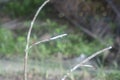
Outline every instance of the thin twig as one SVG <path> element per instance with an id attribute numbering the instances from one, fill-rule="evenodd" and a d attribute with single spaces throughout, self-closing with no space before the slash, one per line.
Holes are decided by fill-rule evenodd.
<path id="1" fill-rule="evenodd" d="M 32 47 L 44 42 L 46 42 L 60 38 L 61 38 L 67 35 L 68 34 L 62 34 L 48 39 L 47 39 L 36 42 L 29 47 L 29 49 L 32 48 Z"/>
<path id="2" fill-rule="evenodd" d="M 25 51 L 24 65 L 24 80 L 27 80 L 27 65 L 28 57 L 29 49 L 30 39 L 31 33 L 33 26 L 34 23 L 39 13 L 42 9 L 50 0 L 46 0 L 39 8 L 36 13 L 32 21 L 31 20 L 31 24 L 28 32 L 27 39 L 27 41 Z"/>
<path id="3" fill-rule="evenodd" d="M 84 60 L 80 63 L 73 67 L 70 71 L 70 73 L 69 71 L 66 75 L 65 74 L 61 80 L 65 80 L 70 74 L 71 73 L 77 69 L 77 68 L 82 66 L 87 62 L 90 60 L 103 52 L 104 52 L 111 49 L 113 47 L 109 46 L 111 47 L 108 47 L 99 51 L 98 51 Z"/>

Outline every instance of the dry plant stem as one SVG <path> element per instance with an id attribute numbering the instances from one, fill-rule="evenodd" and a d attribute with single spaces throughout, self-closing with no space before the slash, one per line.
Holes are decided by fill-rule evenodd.
<path id="1" fill-rule="evenodd" d="M 77 69 L 79 67 L 84 66 L 84 64 L 90 60 L 103 52 L 108 50 L 112 48 L 111 46 L 109 47 L 108 47 L 97 52 L 87 58 L 80 63 L 73 67 L 70 71 L 71 72 L 69 72 L 65 75 L 64 76 L 61 80 L 65 80 L 70 74 L 71 73 Z M 86 66 L 85 65 L 85 67 L 86 67 Z"/>
<path id="2" fill-rule="evenodd" d="M 34 23 L 38 15 L 41 10 L 50 0 L 46 0 L 39 8 L 36 13 L 31 23 L 28 33 L 27 38 L 27 42 L 25 50 L 25 54 L 24 65 L 24 80 L 27 80 L 27 67 L 28 55 L 29 51 L 30 37 L 33 26 Z"/>
<path id="3" fill-rule="evenodd" d="M 32 47 L 44 42 L 46 42 L 60 38 L 61 38 L 67 35 L 68 34 L 62 34 L 51 38 L 40 41 L 37 42 L 33 44 L 29 47 L 29 49 L 32 48 Z"/>

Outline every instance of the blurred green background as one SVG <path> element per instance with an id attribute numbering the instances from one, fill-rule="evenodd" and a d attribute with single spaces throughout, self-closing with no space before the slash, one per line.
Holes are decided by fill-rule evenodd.
<path id="1" fill-rule="evenodd" d="M 119 0 L 114 1 L 104 0 L 98 1 L 100 0 L 79 0 L 73 1 L 69 0 L 63 1 L 65 0 L 51 0 L 42 10 L 39 14 L 36 21 L 35 22 L 32 31 L 30 40 L 30 44 L 33 44 L 38 41 L 48 39 L 55 36 L 63 34 L 68 34 L 67 36 L 51 41 L 43 43 L 40 44 L 30 49 L 29 54 L 29 59 L 34 61 L 33 62 L 30 66 L 33 66 L 33 63 L 36 63 L 40 61 L 40 63 L 42 67 L 40 68 L 40 65 L 36 65 L 39 67 L 32 69 L 32 77 L 34 77 L 34 71 L 36 74 L 37 70 L 42 68 L 44 74 L 41 75 L 45 77 L 45 78 L 49 78 L 48 75 L 50 75 L 51 71 L 47 73 L 47 69 L 46 68 L 53 68 L 57 66 L 59 62 L 59 66 L 62 74 L 63 73 L 65 72 L 63 68 L 67 65 L 67 69 L 74 65 L 70 65 L 66 64 L 66 60 L 75 64 L 74 60 L 81 59 L 82 54 L 86 57 L 87 57 L 93 54 L 93 53 L 102 49 L 109 46 L 113 46 L 113 49 L 109 51 L 103 52 L 105 53 L 101 55 L 94 59 L 93 60 L 93 64 L 95 60 L 95 65 L 99 66 L 99 70 L 94 71 L 98 74 L 93 74 L 92 77 L 88 70 L 87 72 L 83 70 L 83 74 L 81 74 L 85 76 L 79 76 L 75 74 L 76 77 L 70 76 L 70 79 L 75 80 L 79 80 L 80 78 L 83 80 L 87 80 L 92 79 L 94 75 L 95 80 L 119 80 L 119 71 L 114 71 L 114 69 L 118 69 L 119 67 L 119 49 L 120 47 L 119 42 L 120 42 L 119 38 L 120 30 L 119 25 L 120 27 L 119 21 L 120 17 L 119 16 L 119 4 L 120 4 Z M 42 3 L 46 0 L 1 0 L 0 3 L 0 54 L 1 66 L 3 62 L 2 59 L 5 59 L 5 61 L 13 60 L 14 61 L 20 60 L 24 58 L 27 35 L 31 22 L 31 21 L 40 5 L 42 5 Z M 53 78 L 54 79 L 56 75 L 52 74 Z M 1 70 L 0 74 L 4 73 Z M 52 60 L 53 63 L 48 62 Z M 46 63 L 50 63 L 52 65 L 47 64 L 47 66 Z M 43 67 L 44 68 L 45 68 L 45 73 L 44 71 Z M 90 79 L 86 79 L 85 77 L 89 78 Z M 88 33 L 85 31 L 88 30 Z M 111 69 L 112 66 L 112 71 Z M 29 78 L 32 79 L 34 78 Z"/>

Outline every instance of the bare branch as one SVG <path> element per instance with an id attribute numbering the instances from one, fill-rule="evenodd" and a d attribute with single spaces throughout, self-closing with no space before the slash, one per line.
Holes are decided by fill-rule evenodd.
<path id="1" fill-rule="evenodd" d="M 111 49 L 113 47 L 109 46 L 111 47 L 108 47 L 99 51 L 98 51 L 84 60 L 80 63 L 73 67 L 70 71 L 70 73 L 69 71 L 66 75 L 65 74 L 61 80 L 65 80 L 70 74 L 71 73 L 77 69 L 78 67 L 85 66 L 86 67 L 84 64 L 90 60 L 103 52 L 104 52 Z"/>
<path id="2" fill-rule="evenodd" d="M 61 38 L 67 35 L 68 34 L 62 34 L 51 38 L 40 41 L 37 42 L 33 44 L 29 47 L 29 49 L 32 48 L 32 47 L 44 42 L 46 42 L 60 38 Z"/>
<path id="3" fill-rule="evenodd" d="M 24 65 L 24 80 L 27 80 L 27 65 L 28 57 L 29 49 L 30 39 L 31 33 L 33 26 L 34 23 L 39 13 L 42 9 L 50 0 L 46 0 L 39 8 L 36 13 L 32 21 L 31 20 L 31 24 L 28 32 L 27 39 L 27 41 L 25 50 L 25 54 Z"/>

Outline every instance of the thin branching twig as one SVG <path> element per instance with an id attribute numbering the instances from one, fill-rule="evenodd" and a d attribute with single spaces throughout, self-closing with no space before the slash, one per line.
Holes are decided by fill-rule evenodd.
<path id="1" fill-rule="evenodd" d="M 90 60 L 103 52 L 104 52 L 112 48 L 111 46 L 109 47 L 108 47 L 99 51 L 98 51 L 84 60 L 78 64 L 73 67 L 70 71 L 70 73 L 69 71 L 66 75 L 65 74 L 61 80 L 65 80 L 70 74 L 78 68 L 82 66 L 84 66 L 84 64 Z M 86 65 L 85 67 L 87 67 Z"/>
<path id="2" fill-rule="evenodd" d="M 29 49 L 33 47 L 34 46 L 38 45 L 38 44 L 46 42 L 60 38 L 61 38 L 67 35 L 68 34 L 63 34 L 50 38 L 46 39 L 36 42 L 29 47 Z"/>
<path id="3" fill-rule="evenodd" d="M 28 32 L 27 39 L 27 41 L 25 51 L 24 65 L 24 80 L 27 80 L 27 69 L 28 55 L 29 51 L 30 39 L 31 33 L 33 26 L 34 23 L 39 13 L 42 9 L 50 0 L 46 0 L 39 8 L 36 13 L 32 21 L 31 20 L 31 24 Z"/>

